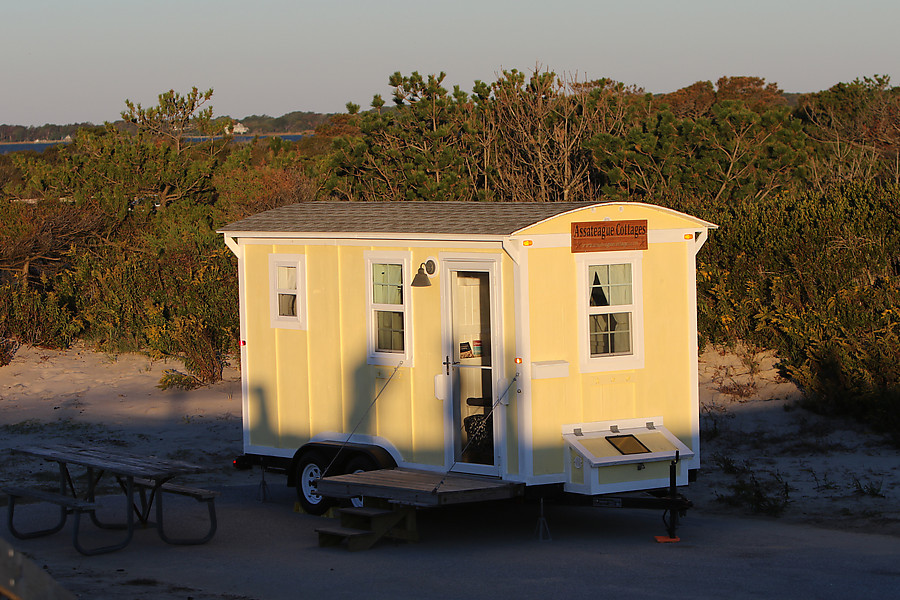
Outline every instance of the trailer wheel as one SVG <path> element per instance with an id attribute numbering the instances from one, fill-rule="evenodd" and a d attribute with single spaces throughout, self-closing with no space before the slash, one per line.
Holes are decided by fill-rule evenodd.
<path id="1" fill-rule="evenodd" d="M 323 515 L 333 503 L 332 499 L 319 495 L 317 489 L 318 483 L 329 463 L 320 452 L 311 451 L 305 454 L 298 463 L 297 470 L 297 489 L 298 499 L 304 511 L 309 514 L 316 515 Z"/>
<path id="2" fill-rule="evenodd" d="M 344 471 L 349 474 L 374 470 L 378 468 L 378 466 L 373 459 L 363 454 L 359 454 L 349 460 Z M 350 502 L 352 506 L 358 508 L 363 506 L 364 502 L 362 496 L 351 497 Z"/>

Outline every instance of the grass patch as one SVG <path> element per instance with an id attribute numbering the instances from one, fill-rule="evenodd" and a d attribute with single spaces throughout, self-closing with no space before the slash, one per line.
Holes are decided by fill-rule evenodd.
<path id="1" fill-rule="evenodd" d="M 789 505 L 791 488 L 778 471 L 771 475 L 759 476 L 752 471 L 745 461 L 739 461 L 720 453 L 713 455 L 713 463 L 726 474 L 734 477 L 735 481 L 727 485 L 729 493 L 725 494 L 716 493 L 717 501 L 731 506 L 748 508 L 754 512 L 774 516 L 780 516 Z"/>
<path id="2" fill-rule="evenodd" d="M 703 441 L 708 441 L 717 438 L 725 429 L 725 420 L 734 418 L 733 414 L 728 413 L 727 408 L 718 402 L 705 402 L 701 404 L 701 416 L 703 417 L 701 423 L 701 434 Z"/>
<path id="3" fill-rule="evenodd" d="M 106 437 L 112 430 L 106 426 L 101 424 L 79 422 L 69 418 L 65 418 L 54 421 L 42 421 L 38 419 L 29 419 L 15 423 L 0 426 L 0 432 L 6 436 L 40 434 L 45 436 L 78 437 L 80 441 L 88 442 L 99 436 L 104 436 L 103 442 L 118 445 L 128 445 L 122 440 L 111 440 Z"/>
<path id="4" fill-rule="evenodd" d="M 203 382 L 198 378 L 192 375 L 182 373 L 173 369 L 166 369 L 157 386 L 160 389 L 164 390 L 173 389 L 190 390 L 203 386 Z"/>
<path id="5" fill-rule="evenodd" d="M 790 502 L 790 494 L 791 488 L 778 472 L 762 478 L 751 472 L 747 471 L 739 475 L 734 483 L 728 484 L 729 494 L 723 494 L 716 493 L 718 501 L 731 506 L 748 508 L 754 512 L 771 516 L 780 516 L 785 510 Z"/>
<path id="6" fill-rule="evenodd" d="M 757 392 L 757 385 L 755 381 L 751 381 L 746 383 L 741 383 L 733 380 L 729 382 L 720 384 L 716 389 L 721 393 L 737 400 L 743 400 L 753 397 Z"/>
<path id="7" fill-rule="evenodd" d="M 17 342 L 13 340 L 0 338 L 0 367 L 10 364 L 19 346 Z"/>
<path id="8" fill-rule="evenodd" d="M 881 498 L 885 498 L 885 495 L 882 490 L 883 486 L 883 480 L 876 483 L 874 482 L 863 482 L 858 478 L 854 478 L 854 490 L 857 495 Z"/>

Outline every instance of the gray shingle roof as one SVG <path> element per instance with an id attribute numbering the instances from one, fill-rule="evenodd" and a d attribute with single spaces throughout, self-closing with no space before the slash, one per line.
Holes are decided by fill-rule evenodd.
<path id="1" fill-rule="evenodd" d="M 221 228 L 220 232 L 291 233 L 372 233 L 499 235 L 509 235 L 518 230 L 559 214 L 597 204 L 593 202 L 517 203 L 397 201 L 393 202 L 311 202 L 289 205 L 255 215 Z"/>

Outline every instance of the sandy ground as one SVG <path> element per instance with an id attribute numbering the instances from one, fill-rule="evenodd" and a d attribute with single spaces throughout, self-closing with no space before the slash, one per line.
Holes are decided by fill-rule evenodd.
<path id="1" fill-rule="evenodd" d="M 654 544 L 651 539 L 664 531 L 657 512 L 551 506 L 546 509 L 552 541 L 536 540 L 537 506 L 506 503 L 419 512 L 420 544 L 384 544 L 363 554 L 317 547 L 314 529 L 322 519 L 294 512 L 294 492 L 284 486 L 284 477 L 268 474 L 270 500 L 258 501 L 259 471 L 233 471 L 230 459 L 241 452 L 240 386 L 238 371 L 227 369 L 223 383 L 189 392 L 156 389 L 165 368 L 181 368 L 135 355 L 109 356 L 80 348 L 60 352 L 22 346 L 10 364 L 0 368 L 0 446 L 77 441 L 118 446 L 132 451 L 203 464 L 209 471 L 196 477 L 197 484 L 218 490 L 219 533 L 208 545 L 194 547 L 166 546 L 151 532 L 139 531 L 125 551 L 85 558 L 72 549 L 68 530 L 36 540 L 16 541 L 5 528 L 5 508 L 0 509 L 0 534 L 80 598 L 280 599 L 316 597 L 439 598 L 514 596 L 525 598 L 610 592 L 620 597 L 811 597 L 830 598 L 890 596 L 900 580 L 900 450 L 854 423 L 819 417 L 798 407 L 799 391 L 777 375 L 772 355 L 708 351 L 701 357 L 701 407 L 704 436 L 701 477 L 685 493 L 696 504 L 683 522 L 679 544 Z M 57 474 L 42 461 L 3 453 L 0 483 L 52 484 Z M 182 527 L 192 528 L 204 518 L 201 506 L 185 498 Z M 15 513 L 36 522 L 46 516 L 34 505 Z"/>

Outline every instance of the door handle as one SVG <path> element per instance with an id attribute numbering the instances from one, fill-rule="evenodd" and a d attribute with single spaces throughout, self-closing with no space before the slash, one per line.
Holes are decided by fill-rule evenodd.
<path id="1" fill-rule="evenodd" d="M 445 366 L 446 370 L 446 374 L 449 375 L 450 373 L 450 367 L 452 366 L 459 365 L 460 363 L 456 361 L 451 361 L 450 357 L 448 356 L 447 355 L 445 360 L 442 364 Z"/>

